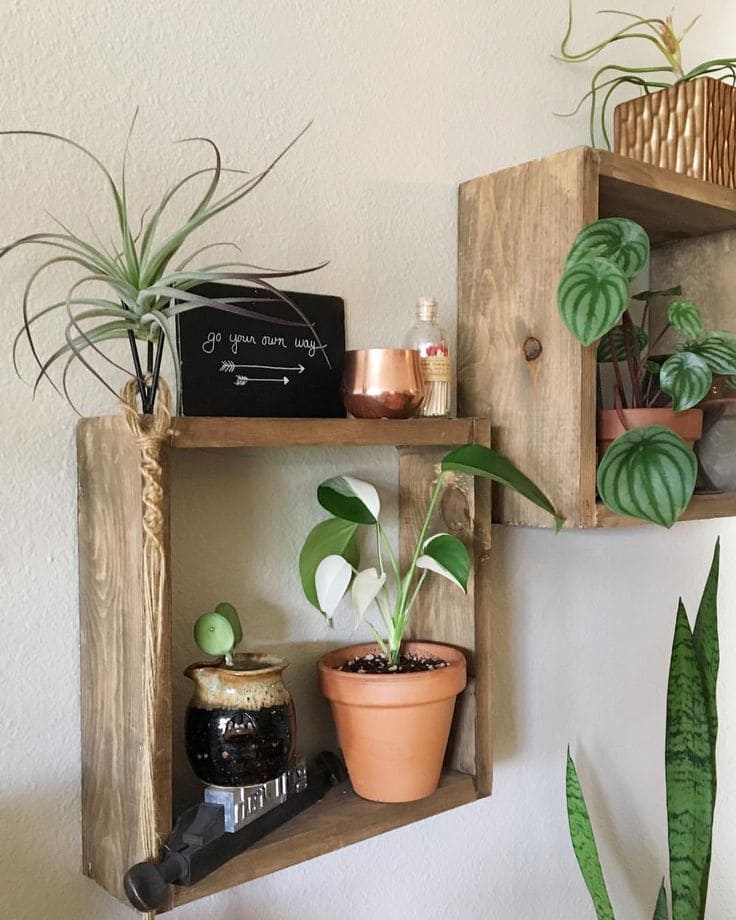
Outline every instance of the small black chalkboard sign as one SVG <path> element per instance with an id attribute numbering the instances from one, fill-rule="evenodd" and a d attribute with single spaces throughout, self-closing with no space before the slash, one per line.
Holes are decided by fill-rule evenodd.
<path id="1" fill-rule="evenodd" d="M 345 345 L 344 302 L 335 296 L 288 292 L 288 297 L 298 306 L 313 325 L 317 336 L 306 325 L 286 325 L 205 307 L 177 315 L 177 331 L 181 365 L 182 413 L 189 416 L 302 417 L 326 418 L 346 416 L 339 390 L 342 375 Z M 198 286 L 197 292 L 210 297 L 229 298 L 245 307 L 278 320 L 302 323 L 295 310 L 276 295 L 261 288 L 207 284 Z M 257 303 L 242 303 L 242 298 L 257 298 Z"/>

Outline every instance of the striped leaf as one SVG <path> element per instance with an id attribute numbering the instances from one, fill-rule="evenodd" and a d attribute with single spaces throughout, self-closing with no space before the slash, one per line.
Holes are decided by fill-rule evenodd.
<path id="1" fill-rule="evenodd" d="M 668 683 L 665 763 L 671 886 L 673 920 L 703 920 L 705 905 L 703 894 L 706 886 L 712 827 L 713 799 L 712 777 L 714 768 L 704 685 L 685 608 L 680 600 L 678 607 Z"/>
<path id="2" fill-rule="evenodd" d="M 670 527 L 685 509 L 693 493 L 697 474 L 697 462 L 692 449 L 676 434 L 663 426 L 651 425 L 627 431 L 613 442 L 604 455 L 598 469 L 597 482 L 599 495 L 606 505 L 616 513 Z"/>
<path id="3" fill-rule="evenodd" d="M 583 228 L 577 236 L 568 256 L 566 267 L 593 256 L 601 256 L 615 263 L 629 280 L 639 274 L 647 264 L 650 248 L 648 235 L 640 225 L 630 220 L 622 218 L 607 218 L 592 223 Z"/>
<path id="4" fill-rule="evenodd" d="M 716 691 L 719 663 L 719 647 L 717 613 L 717 597 L 719 576 L 720 540 L 718 539 L 715 546 L 712 562 L 701 599 L 693 632 L 693 637 L 695 652 L 704 685 L 712 763 L 713 768 L 711 777 L 713 810 L 715 806 L 717 785 L 716 768 L 716 746 L 718 726 Z M 702 903 L 705 904 L 711 853 L 709 845 L 706 867 L 703 878 Z"/>
<path id="5" fill-rule="evenodd" d="M 589 815 L 573 759 L 568 748 L 566 774 L 566 795 L 568 820 L 572 844 L 584 880 L 593 901 L 598 920 L 615 920 L 612 906 L 607 891 Z"/>
<path id="6" fill-rule="evenodd" d="M 614 349 L 617 361 L 623 361 L 627 359 L 623 326 L 617 324 L 607 334 L 602 337 L 598 345 L 597 358 L 598 363 L 609 363 Z M 635 352 L 638 356 L 649 342 L 647 333 L 640 326 L 634 326 L 635 332 Z M 611 339 L 613 339 L 613 349 L 611 345 Z"/>
<path id="7" fill-rule="evenodd" d="M 629 302 L 629 287 L 626 275 L 615 263 L 606 258 L 594 256 L 572 264 L 565 271 L 558 286 L 558 308 L 564 323 L 583 345 L 588 346 L 599 339 L 617 324 Z"/>
<path id="8" fill-rule="evenodd" d="M 696 305 L 690 301 L 675 301 L 667 308 L 667 321 L 675 330 L 688 339 L 698 339 L 703 333 L 703 324 L 701 315 Z"/>
<path id="9" fill-rule="evenodd" d="M 668 358 L 661 366 L 659 380 L 661 389 L 672 397 L 672 403 L 674 411 L 682 411 L 696 406 L 707 394 L 712 384 L 712 373 L 703 357 L 688 351 L 679 351 Z"/>
<path id="10" fill-rule="evenodd" d="M 711 332 L 703 341 L 687 345 L 686 350 L 701 356 L 706 362 L 713 373 L 727 375 L 736 374 L 736 337 L 726 332 Z"/>
<path id="11" fill-rule="evenodd" d="M 662 881 L 657 900 L 653 917 L 653 920 L 669 920 L 669 915 L 668 910 L 667 899 L 664 881 Z"/>

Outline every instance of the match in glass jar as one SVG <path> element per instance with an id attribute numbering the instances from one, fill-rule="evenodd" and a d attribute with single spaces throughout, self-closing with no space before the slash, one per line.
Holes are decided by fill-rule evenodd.
<path id="1" fill-rule="evenodd" d="M 419 351 L 422 374 L 426 389 L 425 397 L 417 414 L 426 417 L 447 417 L 450 413 L 452 401 L 452 364 L 447 333 L 438 323 L 437 301 L 429 297 L 423 297 L 418 300 L 416 307 L 416 321 L 409 331 L 406 338 L 406 347 Z"/>

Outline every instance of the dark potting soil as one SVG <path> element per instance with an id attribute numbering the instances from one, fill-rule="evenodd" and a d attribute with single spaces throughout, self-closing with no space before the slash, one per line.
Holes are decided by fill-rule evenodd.
<path id="1" fill-rule="evenodd" d="M 364 656 L 350 659 L 338 669 L 344 672 L 378 674 L 411 673 L 430 671 L 447 667 L 450 663 L 436 657 L 426 656 L 400 655 L 398 664 L 391 666 L 387 658 L 382 655 L 368 654 Z"/>

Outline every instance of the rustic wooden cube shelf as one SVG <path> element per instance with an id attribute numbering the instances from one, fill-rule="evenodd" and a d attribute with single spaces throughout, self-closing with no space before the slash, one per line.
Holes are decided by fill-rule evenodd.
<path id="1" fill-rule="evenodd" d="M 583 348 L 564 326 L 557 312 L 556 290 L 565 257 L 578 230 L 600 217 L 627 217 L 642 223 L 652 239 L 651 287 L 661 289 L 682 282 L 686 296 L 699 304 L 708 328 L 736 331 L 733 278 L 736 273 L 736 191 L 600 150 L 577 148 L 463 183 L 459 197 L 459 284 L 458 367 L 460 412 L 492 417 L 494 445 L 534 479 L 573 527 L 619 527 L 637 522 L 615 516 L 596 500 L 596 348 Z M 507 489 L 494 498 L 494 516 L 501 523 L 551 527 L 549 517 Z M 695 495 L 681 519 L 688 520 L 736 515 L 736 494 Z"/>
<path id="2" fill-rule="evenodd" d="M 78 429 L 79 528 L 81 666 L 83 871 L 124 902 L 123 875 L 132 864 L 155 857 L 172 824 L 172 692 L 170 642 L 172 626 L 171 584 L 167 581 L 155 623 L 146 622 L 142 598 L 142 500 L 139 449 L 121 417 L 82 419 Z M 469 684 L 459 700 L 443 778 L 435 795 L 419 802 L 397 805 L 366 802 L 342 787 L 191 888 L 173 886 L 165 910 L 488 795 L 491 789 L 490 612 L 490 482 L 450 473 L 440 504 L 444 526 L 472 545 L 475 563 L 466 597 L 437 578 L 413 614 L 412 635 L 453 643 L 467 652 Z M 164 516 L 168 519 L 169 489 L 167 455 L 169 449 L 396 445 L 399 450 L 401 552 L 405 558 L 424 510 L 438 459 L 452 446 L 472 442 L 490 445 L 490 425 L 487 419 L 423 420 L 398 421 L 180 418 L 168 446 L 162 451 Z M 164 548 L 169 557 L 168 526 Z"/>

